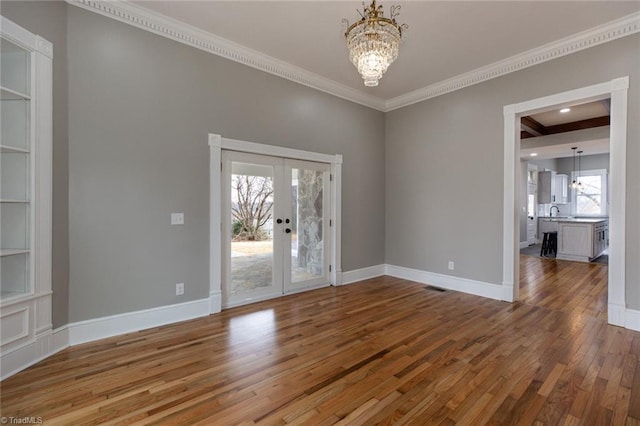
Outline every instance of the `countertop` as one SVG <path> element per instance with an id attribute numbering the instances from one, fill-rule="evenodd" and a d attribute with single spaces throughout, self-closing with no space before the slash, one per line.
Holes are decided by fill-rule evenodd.
<path id="1" fill-rule="evenodd" d="M 586 218 L 564 217 L 539 217 L 540 220 L 551 222 L 562 222 L 585 223 L 598 223 L 604 221 L 608 221 L 608 218 Z"/>

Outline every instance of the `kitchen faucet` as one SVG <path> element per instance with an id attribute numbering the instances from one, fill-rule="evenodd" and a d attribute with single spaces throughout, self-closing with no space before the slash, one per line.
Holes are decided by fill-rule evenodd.
<path id="1" fill-rule="evenodd" d="M 555 206 L 551 206 L 549 214 L 550 217 L 552 217 L 552 212 L 553 208 L 556 208 L 557 210 L 558 215 L 560 212 L 560 211 L 558 207 L 554 205 Z"/>

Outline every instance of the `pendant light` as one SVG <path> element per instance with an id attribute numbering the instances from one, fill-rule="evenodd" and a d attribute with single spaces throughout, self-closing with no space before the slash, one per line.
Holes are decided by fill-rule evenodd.
<path id="1" fill-rule="evenodd" d="M 577 188 L 579 192 L 583 192 L 584 188 L 580 180 L 581 176 L 581 155 L 583 152 L 584 151 L 580 150 L 578 152 L 577 150 L 578 156 L 578 179 Z"/>
<path id="2" fill-rule="evenodd" d="M 572 147 L 573 153 L 573 168 L 574 178 L 569 186 L 572 189 L 578 189 L 578 184 L 576 180 L 576 176 L 577 177 L 575 173 L 576 167 L 575 169 L 576 161 L 576 153 L 577 147 Z"/>

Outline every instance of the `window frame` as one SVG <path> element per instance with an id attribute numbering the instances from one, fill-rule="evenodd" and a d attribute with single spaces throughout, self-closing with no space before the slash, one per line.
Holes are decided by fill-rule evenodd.
<path id="1" fill-rule="evenodd" d="M 572 171 L 571 176 L 572 181 L 576 180 L 579 181 L 579 178 L 586 176 L 600 176 L 601 180 L 601 197 L 603 205 L 602 206 L 601 213 L 597 214 L 593 214 L 581 213 L 577 211 L 578 206 L 577 203 L 577 190 L 572 188 L 571 193 L 572 215 L 580 217 L 599 217 L 608 216 L 609 209 L 608 188 L 608 169 L 594 169 L 592 170 L 581 170 L 580 172 Z"/>

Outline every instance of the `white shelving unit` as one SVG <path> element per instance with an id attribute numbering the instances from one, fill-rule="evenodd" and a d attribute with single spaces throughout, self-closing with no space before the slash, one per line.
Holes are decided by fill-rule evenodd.
<path id="1" fill-rule="evenodd" d="M 0 17 L 0 129 L 0 358 L 0 377 L 4 378 L 42 358 L 52 352 L 51 317 L 51 239 L 52 103 L 52 45 L 44 39 L 27 31 L 4 17 Z"/>

